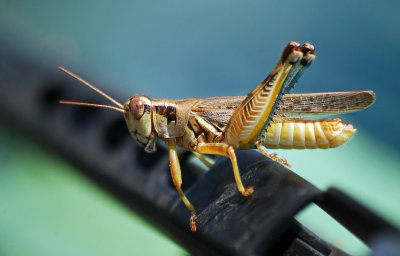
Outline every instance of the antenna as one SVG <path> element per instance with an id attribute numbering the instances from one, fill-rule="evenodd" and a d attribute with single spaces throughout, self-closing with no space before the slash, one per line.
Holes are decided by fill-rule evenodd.
<path id="1" fill-rule="evenodd" d="M 104 108 L 112 109 L 118 111 L 122 113 L 124 113 L 126 112 L 122 109 L 117 107 L 105 105 L 98 104 L 86 103 L 82 102 L 64 101 L 59 101 L 60 104 L 74 105 L 85 106 L 93 107 Z"/>
<path id="2" fill-rule="evenodd" d="M 78 81 L 85 85 L 96 92 L 109 100 L 117 106 L 119 107 L 118 111 L 123 111 L 124 106 L 119 103 L 111 97 L 86 81 L 69 71 L 64 68 L 60 66 L 59 69 L 68 75 L 72 77 Z M 114 109 L 116 109 L 109 106 L 86 103 L 75 102 L 75 103 L 79 103 L 77 104 L 73 104 L 74 102 L 60 101 L 61 104 L 80 105 L 88 104 L 85 106 L 102 107 Z"/>

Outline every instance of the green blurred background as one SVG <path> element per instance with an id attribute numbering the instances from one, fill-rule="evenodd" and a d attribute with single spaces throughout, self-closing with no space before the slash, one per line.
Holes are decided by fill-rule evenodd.
<path id="1" fill-rule="evenodd" d="M 323 190 L 335 184 L 398 227 L 400 226 L 400 191 L 399 148 L 400 144 L 399 99 L 400 90 L 397 59 L 400 55 L 400 4 L 396 1 L 379 2 L 375 1 L 245 1 L 75 1 L 1 1 L 0 3 L 0 40 L 27 58 L 55 69 L 61 65 L 86 78 L 107 81 L 108 87 L 100 86 L 107 92 L 131 91 L 131 94 L 142 93 L 154 98 L 174 99 L 196 97 L 244 95 L 262 81 L 276 63 L 285 44 L 290 41 L 310 42 L 316 46 L 317 59 L 311 68 L 302 78 L 293 92 L 312 92 L 366 90 L 374 90 L 378 100 L 370 109 L 342 117 L 358 129 L 356 136 L 348 143 L 338 149 L 303 151 L 279 151 L 293 166 L 293 170 Z M 185 255 L 185 251 L 79 173 L 67 163 L 43 150 L 6 124 L 0 124 L 0 255 L 136 255 L 146 253 L 150 255 Z M 297 216 L 300 221 L 323 238 L 355 255 L 365 255 L 369 250 L 315 206 L 311 206 Z"/>

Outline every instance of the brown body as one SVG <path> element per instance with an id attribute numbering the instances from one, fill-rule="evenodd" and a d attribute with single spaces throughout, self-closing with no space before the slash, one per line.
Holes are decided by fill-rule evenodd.
<path id="1" fill-rule="evenodd" d="M 279 148 L 288 149 L 312 149 L 319 148 L 324 149 L 338 147 L 350 139 L 357 130 L 351 125 L 344 123 L 338 118 L 332 119 L 306 120 L 298 118 L 325 116 L 349 113 L 362 110 L 371 105 L 375 99 L 374 93 L 370 91 L 355 91 L 351 92 L 301 94 L 288 94 L 283 96 L 275 116 L 265 134 L 265 139 L 260 143 L 267 148 L 275 149 Z M 161 139 L 169 139 L 174 136 L 177 145 L 191 151 L 196 151 L 197 143 L 217 143 L 223 141 L 225 129 L 233 113 L 246 97 L 240 96 L 231 97 L 217 97 L 201 99 L 177 100 L 152 100 L 153 119 L 157 120 L 154 124 L 156 130 Z M 243 145 L 240 149 L 257 148 L 254 144 Z M 183 112 L 178 116 L 185 117 L 177 121 L 177 108 Z M 160 131 L 167 127 L 171 129 L 169 133 Z M 175 126 L 180 123 L 179 129 Z M 182 108 L 183 104 L 187 108 Z"/>
<path id="2" fill-rule="evenodd" d="M 196 231 L 196 211 L 184 194 L 181 187 L 182 183 L 181 172 L 176 146 L 182 147 L 193 152 L 201 160 L 210 166 L 201 154 L 210 154 L 226 156 L 231 160 L 234 176 L 238 190 L 244 197 L 253 194 L 253 188 L 245 188 L 242 183 L 237 162 L 235 151 L 241 149 L 256 149 L 266 156 L 289 167 L 285 160 L 266 150 L 268 148 L 304 149 L 319 148 L 330 148 L 339 146 L 351 138 L 356 130 L 351 125 L 343 123 L 340 119 L 303 120 L 305 118 L 332 115 L 347 113 L 364 109 L 374 102 L 375 96 L 373 92 L 367 91 L 336 93 L 328 93 L 285 95 L 294 85 L 302 73 L 308 68 L 315 58 L 313 45 L 307 43 L 301 46 L 297 43 L 291 42 L 285 48 L 277 65 L 266 79 L 246 96 L 179 100 L 171 100 L 151 99 L 143 95 L 134 95 L 122 105 L 90 84 L 63 68 L 60 69 L 113 102 L 117 107 L 96 104 L 62 101 L 63 104 L 80 105 L 113 109 L 123 113 L 129 130 L 133 138 L 148 152 L 155 152 L 157 138 L 163 140 L 169 148 L 170 168 L 173 181 L 180 197 L 191 213 L 190 226 L 192 231 Z"/>

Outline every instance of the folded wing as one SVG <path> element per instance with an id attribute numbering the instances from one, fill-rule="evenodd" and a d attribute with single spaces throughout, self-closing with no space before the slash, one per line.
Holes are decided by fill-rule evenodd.
<path id="1" fill-rule="evenodd" d="M 288 94 L 284 95 L 278 108 L 276 114 L 282 118 L 286 117 L 295 118 L 316 118 L 349 113 L 364 110 L 373 104 L 375 100 L 375 94 L 371 91 L 351 91 L 349 92 L 337 92 L 321 93 L 299 94 Z M 201 99 L 192 109 L 192 114 L 196 114 L 223 129 L 227 124 L 233 113 L 247 96 L 233 96 L 231 97 L 214 97 Z"/>

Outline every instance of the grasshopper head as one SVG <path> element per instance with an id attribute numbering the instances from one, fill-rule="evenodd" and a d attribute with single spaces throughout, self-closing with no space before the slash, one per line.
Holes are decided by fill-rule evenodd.
<path id="1" fill-rule="evenodd" d="M 141 95 L 134 95 L 123 105 L 118 102 L 108 95 L 86 81 L 62 67 L 59 67 L 60 70 L 72 77 L 96 92 L 114 103 L 116 106 L 80 102 L 68 101 L 60 101 L 61 104 L 76 105 L 111 109 L 123 113 L 129 130 L 132 136 L 139 144 L 145 148 L 146 152 L 156 152 L 156 145 L 157 133 L 152 128 L 151 108 L 152 102 L 148 97 Z"/>
<path id="2" fill-rule="evenodd" d="M 127 125 L 130 132 L 132 136 L 140 145 L 144 147 L 146 152 L 156 152 L 156 134 L 152 128 L 151 105 L 152 104 L 151 100 L 147 97 L 143 95 L 134 95 L 124 103 L 124 114 Z"/>

